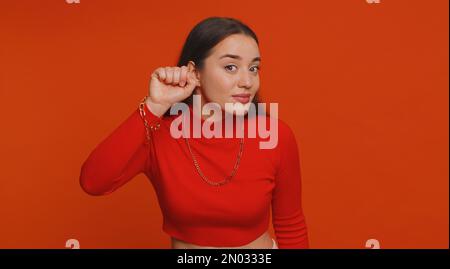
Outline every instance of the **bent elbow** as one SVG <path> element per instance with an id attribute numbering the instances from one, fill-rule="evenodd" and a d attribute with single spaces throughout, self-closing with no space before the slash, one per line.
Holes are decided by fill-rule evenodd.
<path id="1" fill-rule="evenodd" d="M 106 195 L 106 194 L 110 193 L 109 189 L 104 186 L 98 178 L 99 177 L 94 175 L 88 174 L 84 164 L 81 169 L 80 177 L 79 178 L 79 182 L 80 186 L 84 192 L 88 194 L 93 196 L 97 196 Z"/>
<path id="2" fill-rule="evenodd" d="M 80 185 L 83 191 L 88 194 L 92 196 L 101 196 L 102 194 L 102 192 L 97 189 L 92 187 L 88 184 L 85 183 L 85 181 L 81 181 L 80 179 Z"/>
<path id="3" fill-rule="evenodd" d="M 81 177 L 79 181 L 81 187 L 84 192 L 90 195 L 95 196 L 100 196 L 106 194 L 106 191 L 94 184 L 92 179 L 90 180 L 86 178 L 82 177 Z"/>

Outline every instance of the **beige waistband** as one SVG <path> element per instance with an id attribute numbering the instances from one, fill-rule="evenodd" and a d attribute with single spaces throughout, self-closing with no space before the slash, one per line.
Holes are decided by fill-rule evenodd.
<path id="1" fill-rule="evenodd" d="M 273 245 L 272 249 L 278 249 L 278 247 L 276 242 L 272 237 Z"/>

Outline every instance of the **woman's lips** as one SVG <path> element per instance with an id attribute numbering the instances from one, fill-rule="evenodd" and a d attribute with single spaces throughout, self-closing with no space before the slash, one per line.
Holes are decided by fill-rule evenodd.
<path id="1" fill-rule="evenodd" d="M 249 102 L 250 100 L 250 96 L 252 95 L 248 94 L 239 94 L 237 95 L 233 95 L 232 97 L 237 101 L 243 104 L 245 104 Z"/>

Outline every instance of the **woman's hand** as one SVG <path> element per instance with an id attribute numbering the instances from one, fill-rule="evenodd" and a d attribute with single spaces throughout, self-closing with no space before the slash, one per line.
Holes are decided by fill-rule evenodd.
<path id="1" fill-rule="evenodd" d="M 199 83 L 195 76 L 192 66 L 189 69 L 186 65 L 181 67 L 162 67 L 158 68 L 152 73 L 151 78 L 149 95 L 146 102 L 151 112 L 158 116 L 162 116 L 172 105 L 183 100 L 191 95 L 196 86 L 199 86 Z"/>

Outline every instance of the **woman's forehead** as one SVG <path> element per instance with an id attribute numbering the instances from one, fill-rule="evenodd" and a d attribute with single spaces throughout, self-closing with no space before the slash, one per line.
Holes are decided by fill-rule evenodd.
<path id="1" fill-rule="evenodd" d="M 251 37 L 241 34 L 235 34 L 229 36 L 217 44 L 212 50 L 211 56 L 212 56 L 217 60 L 224 58 L 228 58 L 228 56 L 237 56 L 235 57 L 229 57 L 231 58 L 235 58 L 238 60 L 252 60 L 255 58 L 260 57 L 259 53 L 259 49 L 257 44 L 255 40 Z"/>

